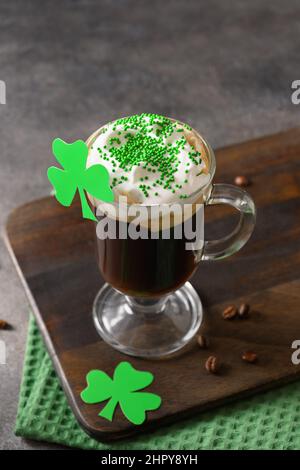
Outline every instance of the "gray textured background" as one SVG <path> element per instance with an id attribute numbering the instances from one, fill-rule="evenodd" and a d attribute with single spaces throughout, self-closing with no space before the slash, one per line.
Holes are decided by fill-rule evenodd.
<path id="1" fill-rule="evenodd" d="M 300 0 L 218 0 L 209 1 L 195 0 L 140 0 L 32 1 L 1 0 L 0 5 L 0 79 L 7 83 L 7 105 L 0 105 L 0 222 L 2 230 L 9 211 L 25 201 L 45 195 L 50 191 L 45 169 L 54 162 L 50 151 L 52 138 L 59 136 L 67 140 L 86 137 L 100 124 L 117 117 L 142 112 L 154 112 L 179 118 L 197 128 L 216 147 L 299 125 L 300 107 L 290 104 L 291 82 L 300 78 L 299 62 L 300 46 Z M 0 332 L 0 338 L 6 341 L 8 349 L 8 364 L 0 367 L 0 449 L 29 448 L 51 448 L 55 447 L 21 440 L 13 435 L 26 334 L 29 307 L 17 275 L 3 244 L 0 239 L 0 318 L 8 319 L 15 327 L 14 331 Z"/>

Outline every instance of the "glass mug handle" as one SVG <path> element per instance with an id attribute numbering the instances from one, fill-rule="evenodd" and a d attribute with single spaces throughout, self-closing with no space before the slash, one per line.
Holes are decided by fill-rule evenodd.
<path id="1" fill-rule="evenodd" d="M 228 257 L 240 250 L 248 241 L 254 229 L 256 218 L 256 214 L 255 205 L 250 195 L 245 191 L 233 185 L 227 184 L 214 184 L 209 197 L 205 203 L 205 205 L 210 205 L 227 204 L 237 209 L 240 213 L 239 221 L 236 227 L 229 235 L 217 240 L 205 241 L 203 250 L 201 260 L 216 260 Z"/>

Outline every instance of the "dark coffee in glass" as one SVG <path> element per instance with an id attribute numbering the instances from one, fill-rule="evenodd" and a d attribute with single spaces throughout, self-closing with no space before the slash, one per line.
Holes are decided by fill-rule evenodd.
<path id="1" fill-rule="evenodd" d="M 188 281 L 201 261 L 222 259 L 235 253 L 248 241 L 255 224 L 255 206 L 249 194 L 237 187 L 225 184 L 213 185 L 212 181 L 215 171 L 215 156 L 210 146 L 195 130 L 183 123 L 161 116 L 145 114 L 111 122 L 97 130 L 87 141 L 89 151 L 87 167 L 99 163 L 106 167 L 115 198 L 113 204 L 89 198 L 98 216 L 97 230 L 102 219 L 98 209 L 116 224 L 116 236 L 96 237 L 99 268 L 105 283 L 95 298 L 93 309 L 93 317 L 96 328 L 103 340 L 119 351 L 134 356 L 153 358 L 169 355 L 185 346 L 197 333 L 202 322 L 203 310 L 199 295 Z M 128 209 L 178 204 L 184 208 L 192 206 L 190 217 L 184 217 L 180 223 L 170 223 L 167 228 L 169 236 L 165 238 L 165 227 L 153 230 L 141 223 L 141 233 L 145 231 L 147 237 L 119 237 L 118 232 L 129 233 L 133 221 L 112 215 L 119 203 L 120 195 L 128 199 Z M 204 205 L 229 204 L 240 212 L 239 223 L 232 233 L 219 240 L 204 241 Z M 193 228 L 191 232 L 199 233 L 194 243 L 191 234 L 187 235 L 184 227 L 188 220 Z M 178 227 L 182 229 L 182 237 L 177 237 Z M 193 205 L 199 205 L 200 209 L 194 209 Z"/>
<path id="2" fill-rule="evenodd" d="M 183 237 L 176 240 L 174 226 L 169 230 L 165 235 L 163 231 L 159 231 L 155 239 L 151 238 L 152 234 L 150 230 L 144 230 L 147 234 L 147 239 L 140 238 L 135 240 L 129 238 L 125 239 L 97 239 L 98 255 L 98 263 L 102 276 L 106 282 L 119 291 L 129 296 L 140 297 L 162 296 L 179 288 L 192 276 L 197 266 L 197 254 L 192 250 L 186 250 L 186 244 L 192 241 L 185 237 L 182 227 Z M 116 225 L 119 234 L 120 224 L 126 224 L 122 231 L 128 231 L 128 224 L 118 221 Z M 164 239 L 167 235 L 170 239 Z"/>

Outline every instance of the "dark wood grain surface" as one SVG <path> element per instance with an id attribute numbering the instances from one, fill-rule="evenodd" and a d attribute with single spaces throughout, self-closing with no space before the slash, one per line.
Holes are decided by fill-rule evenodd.
<path id="1" fill-rule="evenodd" d="M 205 304 L 205 320 L 201 331 L 211 338 L 209 350 L 201 350 L 193 343 L 182 354 L 168 360 L 152 361 L 130 358 L 130 362 L 137 368 L 151 371 L 156 376 L 150 391 L 159 393 L 163 400 L 162 408 L 148 414 L 147 423 L 139 428 L 130 424 L 118 409 L 112 423 L 97 416 L 102 405 L 85 405 L 78 396 L 85 385 L 86 372 L 97 367 L 111 374 L 118 363 L 128 358 L 105 344 L 96 333 L 91 316 L 92 301 L 103 282 L 97 268 L 94 243 L 94 224 L 81 218 L 78 202 L 68 209 L 61 207 L 52 196 L 34 201 L 16 209 L 10 216 L 7 225 L 7 244 L 23 282 L 48 349 L 72 408 L 81 425 L 93 436 L 103 440 L 119 438 L 189 416 L 206 409 L 300 378 L 300 367 L 291 363 L 291 344 L 294 339 L 300 339 L 300 129 L 290 131 L 222 149 L 216 152 L 218 168 L 215 181 L 232 182 L 235 175 L 247 173 L 253 183 L 249 189 L 258 207 L 257 227 L 247 246 L 240 252 L 227 260 L 211 263 L 202 262 L 192 281 Z M 231 211 L 222 207 L 206 209 L 207 233 L 211 236 L 222 236 L 230 230 L 234 216 Z M 224 321 L 221 316 L 223 306 L 244 301 L 250 302 L 253 312 L 247 320 Z M 204 368 L 204 363 L 209 354 L 218 355 L 224 365 L 219 375 L 209 375 Z M 255 350 L 260 358 L 256 365 L 242 363 L 241 355 L 246 350 Z"/>

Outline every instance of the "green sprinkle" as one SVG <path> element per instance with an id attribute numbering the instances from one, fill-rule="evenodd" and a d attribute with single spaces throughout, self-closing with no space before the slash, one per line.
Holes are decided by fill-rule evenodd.
<path id="1" fill-rule="evenodd" d="M 184 135 L 184 129 L 192 130 L 189 126 L 182 124 L 178 130 L 178 122 L 174 122 L 168 118 L 155 114 L 144 113 L 142 114 L 116 120 L 112 124 L 112 128 L 119 136 L 123 134 L 126 140 L 121 144 L 119 137 L 111 137 L 109 140 L 109 157 L 105 156 L 104 160 L 109 160 L 112 166 L 117 167 L 126 172 L 130 172 L 133 166 L 140 166 L 149 173 L 158 173 L 159 176 L 151 186 L 160 186 L 175 193 L 177 189 L 181 189 L 182 185 L 175 184 L 175 176 L 179 166 L 183 161 L 179 160 L 180 151 L 188 144 Z M 201 161 L 199 152 L 193 150 L 188 153 L 189 161 L 186 166 L 191 162 L 198 165 Z M 174 141 L 166 143 L 166 139 L 176 132 L 183 134 Z M 149 186 L 142 185 L 141 189 L 145 195 L 148 193 Z M 149 179 L 147 175 L 143 178 L 139 178 L 141 182 Z M 123 177 L 119 181 L 121 183 L 128 180 Z M 184 171 L 189 174 L 189 169 Z M 113 184 L 119 184 L 116 180 Z M 113 167 L 112 172 L 116 172 Z"/>

